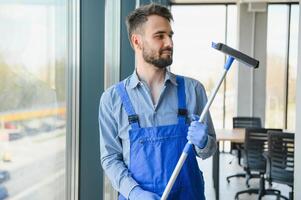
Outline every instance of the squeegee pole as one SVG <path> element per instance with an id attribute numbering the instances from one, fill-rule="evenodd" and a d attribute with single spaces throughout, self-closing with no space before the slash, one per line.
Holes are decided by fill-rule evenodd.
<path id="1" fill-rule="evenodd" d="M 179 173 L 186 159 L 191 148 L 193 147 L 191 142 L 189 141 L 188 141 L 185 146 L 183 151 L 175 168 L 172 174 L 164 191 L 162 195 L 161 200 L 166 200 L 170 192 Z M 217 93 L 219 88 L 223 81 L 230 67 L 234 60 L 234 58 L 230 56 L 229 56 L 226 63 L 224 67 L 224 70 L 220 79 L 216 85 L 214 89 L 212 94 L 206 104 L 202 112 L 200 117 L 199 122 L 203 122 L 204 119 Z"/>
<path id="2" fill-rule="evenodd" d="M 228 71 L 229 70 L 224 69 L 224 70 L 220 79 L 216 85 L 213 91 L 213 92 L 207 102 L 203 110 L 199 119 L 199 122 L 203 122 L 204 118 L 208 111 L 217 93 L 219 88 L 223 81 Z"/>
<path id="3" fill-rule="evenodd" d="M 226 64 L 225 62 L 224 70 L 220 78 L 220 79 L 213 90 L 213 92 L 207 102 L 203 110 L 199 119 L 199 122 L 204 122 L 205 115 L 206 115 L 214 99 L 222 83 L 226 76 L 226 75 L 234 60 L 234 58 L 230 56 L 227 59 Z"/>

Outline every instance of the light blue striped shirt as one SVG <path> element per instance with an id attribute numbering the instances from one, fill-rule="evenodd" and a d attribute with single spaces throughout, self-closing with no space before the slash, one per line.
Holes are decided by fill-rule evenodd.
<path id="1" fill-rule="evenodd" d="M 103 93 L 100 100 L 99 113 L 100 146 L 101 158 L 101 163 L 104 170 L 111 182 L 113 187 L 125 197 L 128 198 L 130 191 L 138 184 L 131 176 L 128 169 L 130 158 L 130 144 L 128 132 L 131 128 L 128 121 L 128 116 L 122 105 L 122 101 L 113 85 Z M 125 80 L 125 86 L 135 111 L 139 118 L 139 123 L 141 127 L 148 127 L 168 125 L 179 123 L 177 117 L 178 109 L 177 84 L 175 75 L 167 70 L 165 80 L 157 105 L 153 105 L 150 89 L 145 82 L 140 80 L 135 72 Z M 191 121 L 192 114 L 200 115 L 206 103 L 207 99 L 204 88 L 200 82 L 191 78 L 184 77 L 185 83 L 186 101 L 189 120 Z M 209 113 L 204 120 L 208 127 L 208 141 L 206 146 L 202 149 L 195 147 L 198 156 L 205 159 L 213 155 L 216 149 L 216 138 L 214 128 Z"/>

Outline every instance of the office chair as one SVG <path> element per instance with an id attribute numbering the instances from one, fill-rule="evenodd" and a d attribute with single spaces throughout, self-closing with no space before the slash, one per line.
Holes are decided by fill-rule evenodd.
<path id="1" fill-rule="evenodd" d="M 289 194 L 289 198 L 286 197 L 280 194 L 276 194 L 278 198 L 282 198 L 288 200 L 293 200 L 294 174 L 294 134 L 292 133 L 281 132 L 269 131 L 268 134 L 268 143 L 269 149 L 268 147 L 267 162 L 267 180 L 270 182 L 274 182 L 290 186 L 292 190 Z"/>
<path id="2" fill-rule="evenodd" d="M 280 194 L 280 190 L 269 189 L 265 189 L 265 182 L 264 175 L 266 171 L 266 160 L 263 153 L 268 151 L 268 131 L 283 131 L 280 129 L 274 129 L 254 128 L 247 128 L 245 138 L 244 157 L 243 161 L 244 169 L 246 172 L 246 184 L 249 185 L 248 181 L 252 178 L 260 178 L 260 184 L 259 188 L 253 188 L 237 192 L 234 199 L 238 199 L 239 195 L 244 193 L 253 194 L 251 193 L 258 194 Z"/>
<path id="3" fill-rule="evenodd" d="M 262 127 L 261 123 L 261 119 L 258 117 L 233 117 L 233 128 L 260 128 Z M 231 148 L 230 152 L 232 153 L 233 150 L 237 150 L 238 163 L 241 167 L 241 153 L 243 149 L 244 148 L 242 144 L 236 143 L 231 143 Z M 244 173 L 240 173 L 228 176 L 226 178 L 228 183 L 230 182 L 230 178 L 237 177 L 244 177 L 249 176 L 248 172 Z M 247 186 L 248 188 L 249 186 L 248 181 L 246 182 Z M 232 162 L 231 160 L 230 164 Z"/>

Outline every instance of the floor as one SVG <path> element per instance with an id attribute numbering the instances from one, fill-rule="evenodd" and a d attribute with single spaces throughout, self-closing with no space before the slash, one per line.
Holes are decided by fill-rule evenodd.
<path id="1" fill-rule="evenodd" d="M 228 153 L 221 153 L 220 156 L 220 200 L 230 200 L 234 199 L 236 192 L 247 189 L 244 178 L 232 178 L 230 182 L 231 183 L 227 183 L 226 178 L 229 175 L 235 174 L 243 171 L 242 167 L 238 166 L 236 157 Z M 198 162 L 200 168 L 203 172 L 205 180 L 205 194 L 207 200 L 215 200 L 215 193 L 213 185 L 212 174 L 212 158 L 204 160 L 199 159 Z M 281 194 L 288 197 L 288 193 L 292 190 L 287 185 L 273 184 L 273 188 L 281 191 Z M 241 194 L 239 200 L 257 200 L 257 195 Z M 259 179 L 250 179 L 250 188 L 257 188 L 259 185 Z M 273 200 L 277 198 L 274 196 L 265 196 L 262 200 Z M 268 184 L 266 184 L 266 188 L 268 188 Z M 232 161 L 231 165 L 229 163 Z"/>

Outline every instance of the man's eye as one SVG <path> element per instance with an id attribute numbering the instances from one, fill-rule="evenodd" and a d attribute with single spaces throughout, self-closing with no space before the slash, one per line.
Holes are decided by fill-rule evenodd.
<path id="1" fill-rule="evenodd" d="M 162 39 L 164 38 L 164 35 L 160 34 L 161 35 L 157 35 L 157 38 Z"/>

